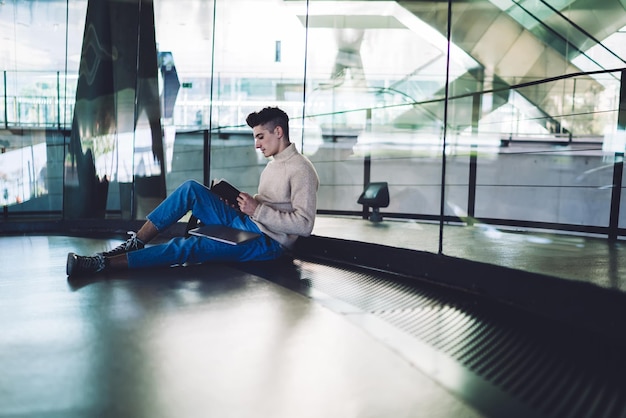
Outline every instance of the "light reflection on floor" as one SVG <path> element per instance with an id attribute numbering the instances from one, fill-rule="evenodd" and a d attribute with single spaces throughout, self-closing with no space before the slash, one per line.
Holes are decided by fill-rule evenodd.
<path id="1" fill-rule="evenodd" d="M 471 226 L 447 223 L 443 228 L 443 254 L 451 256 L 579 281 L 589 282 L 601 286 L 626 291 L 626 260 L 623 241 L 611 242 L 604 238 L 537 231 L 526 232 L 478 223 Z M 438 253 L 440 227 L 438 223 L 417 222 L 412 220 L 401 220 L 385 219 L 380 223 L 374 223 L 355 217 L 317 216 L 313 235 L 374 243 L 390 246 L 434 253 Z"/>

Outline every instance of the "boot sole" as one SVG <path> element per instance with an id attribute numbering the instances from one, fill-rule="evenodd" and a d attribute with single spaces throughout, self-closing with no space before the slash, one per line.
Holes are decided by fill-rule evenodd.
<path id="1" fill-rule="evenodd" d="M 66 268 L 66 272 L 67 276 L 72 276 L 76 260 L 76 254 L 72 252 L 70 252 L 67 257 Z"/>

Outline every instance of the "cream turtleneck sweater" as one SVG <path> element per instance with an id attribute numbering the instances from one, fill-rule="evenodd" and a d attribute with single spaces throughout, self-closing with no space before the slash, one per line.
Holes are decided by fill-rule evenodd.
<path id="1" fill-rule="evenodd" d="M 309 236 L 313 229 L 315 219 L 317 198 L 316 194 L 319 186 L 319 179 L 313 164 L 295 148 L 292 142 L 287 148 L 274 156 L 261 173 L 258 191 L 254 198 L 260 203 L 251 218 L 259 227 L 262 231 L 285 247 L 291 250 L 299 236 Z"/>

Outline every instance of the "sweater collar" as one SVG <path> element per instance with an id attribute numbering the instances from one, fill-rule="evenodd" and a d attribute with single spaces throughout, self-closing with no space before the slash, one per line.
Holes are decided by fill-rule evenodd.
<path id="1" fill-rule="evenodd" d="M 286 160 L 297 153 L 295 146 L 295 144 L 291 142 L 289 146 L 279 153 L 273 156 L 273 159 L 277 161 L 282 161 Z"/>

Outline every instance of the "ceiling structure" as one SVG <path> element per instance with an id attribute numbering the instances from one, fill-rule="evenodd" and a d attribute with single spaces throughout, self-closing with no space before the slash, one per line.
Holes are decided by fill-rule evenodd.
<path id="1" fill-rule="evenodd" d="M 558 0 L 549 2 L 542 0 L 492 0 L 476 2 L 453 2 L 451 22 L 451 41 L 478 62 L 484 70 L 484 89 L 488 90 L 506 85 L 511 86 L 588 71 L 601 71 L 623 67 L 626 62 L 616 52 L 604 47 L 602 60 L 586 54 L 593 46 L 603 46 L 603 41 L 626 25 L 626 13 L 623 3 L 617 0 L 596 1 L 592 0 Z M 563 113 L 562 100 L 554 100 L 555 97 L 573 96 L 587 98 L 588 103 L 576 103 L 580 112 L 594 107 L 596 94 L 604 88 L 603 84 L 591 76 L 581 76 L 574 79 L 566 79 L 520 89 L 519 93 L 536 107 L 535 113 L 551 131 L 562 132 L 566 131 L 554 117 Z M 448 8 L 446 3 L 432 4 L 428 2 L 405 1 L 399 3 L 421 19 L 429 23 L 444 35 L 447 30 Z"/>
<path id="2" fill-rule="evenodd" d="M 453 78 L 450 90 L 453 95 L 474 90 L 489 90 L 586 71 L 600 71 L 626 67 L 624 41 L 611 41 L 626 24 L 626 0 L 493 0 L 461 1 L 455 0 L 452 4 L 451 58 L 467 68 L 467 73 Z M 0 69 L 29 68 L 28 59 L 53 70 L 77 66 L 78 56 L 64 57 L 66 50 L 80 50 L 73 44 L 81 40 L 70 38 L 68 46 L 64 40 L 66 16 L 65 9 L 69 3 L 69 24 L 81 26 L 86 2 L 67 2 L 63 0 L 35 0 L 27 2 L 7 1 L 0 3 L 0 34 L 4 33 L 0 47 L 0 64 L 5 63 Z M 304 0 L 283 0 L 284 5 L 292 8 L 300 20 L 313 28 L 334 28 L 339 20 L 343 28 L 363 31 L 404 28 L 413 31 L 444 52 L 447 47 L 448 1 L 342 1 L 310 0 L 310 8 Z M 585 98 L 586 102 L 576 101 L 574 110 L 582 112 L 594 104 L 598 92 L 606 88 L 605 79 L 616 81 L 620 75 L 611 74 L 603 77 L 581 76 L 517 90 L 547 127 L 560 133 L 573 127 L 562 128 L 557 116 L 563 113 L 563 101 L 554 99 L 576 94 L 576 98 Z M 399 118 L 399 123 L 425 116 L 442 119 L 442 106 L 430 104 L 418 107 Z M 505 93 L 493 98 L 493 110 L 509 99 Z M 155 4 L 179 4 L 178 0 L 155 0 Z M 356 57 L 350 56 L 348 62 L 364 63 Z M 209 42 L 204 34 L 198 42 Z M 433 93 L 433 97 L 441 97 L 441 90 Z M 471 123 L 471 115 L 467 114 L 465 123 Z M 336 68 L 342 68 L 345 63 L 337 63 Z M 309 11 L 308 21 L 302 14 Z M 20 65 L 9 63 L 18 60 Z M 42 38 L 50 41 L 42 44 Z M 19 39 L 19 49 L 15 44 Z"/>
<path id="3" fill-rule="evenodd" d="M 602 71 L 624 67 L 626 62 L 619 52 L 604 42 L 626 25 L 625 0 L 549 0 L 484 0 L 480 1 L 454 1 L 452 5 L 451 23 L 452 59 L 460 58 L 464 62 L 475 61 L 478 67 L 467 65 L 468 73 L 451 79 L 450 92 L 452 97 L 473 91 L 499 90 L 506 92 L 496 94 L 489 108 L 483 108 L 483 115 L 508 101 L 508 87 L 588 71 Z M 439 46 L 443 52 L 446 47 L 449 8 L 447 1 L 311 1 L 309 7 L 304 7 L 306 2 L 285 0 L 289 4 L 300 4 L 299 18 L 304 23 L 308 12 L 308 27 L 334 28 L 340 21 L 343 28 L 365 30 L 406 28 L 422 32 L 424 24 L 438 32 L 438 36 L 425 36 L 428 41 Z M 597 93 L 606 88 L 601 78 L 617 80 L 619 75 L 612 73 L 602 77 L 580 76 L 522 88 L 516 92 L 527 104 L 526 111 L 541 120 L 547 131 L 566 133 L 574 126 L 563 127 L 557 117 L 564 112 L 562 98 L 577 96 L 574 111 L 584 112 L 596 105 Z M 398 118 L 397 125 L 411 124 L 425 117 L 443 119 L 443 104 L 429 103 L 415 107 Z M 456 125 L 472 124 L 471 98 L 466 98 L 458 109 L 469 109 L 457 116 Z M 409 11 L 416 19 L 408 19 L 403 11 Z M 442 95 L 443 87 L 432 98 Z M 582 104 L 577 98 L 586 98 Z M 578 123 L 586 123 L 579 118 Z"/>

